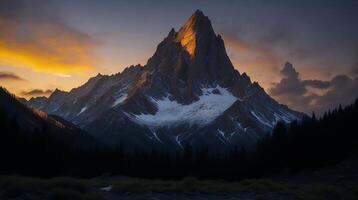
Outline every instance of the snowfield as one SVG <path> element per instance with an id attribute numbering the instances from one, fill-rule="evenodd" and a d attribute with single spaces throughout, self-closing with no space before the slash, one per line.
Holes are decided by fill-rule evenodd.
<path id="1" fill-rule="evenodd" d="M 233 104 L 238 98 L 226 89 L 219 86 L 214 87 L 216 88 L 202 88 L 202 94 L 199 98 L 199 100 L 188 105 L 182 105 L 175 101 L 171 101 L 168 97 L 161 99 L 157 99 L 151 98 L 151 101 L 157 106 L 158 110 L 154 115 L 148 114 L 132 115 L 132 119 L 134 119 L 137 123 L 151 127 L 158 127 L 173 126 L 182 124 L 186 123 L 192 125 L 196 124 L 200 126 L 206 125 L 211 122 L 221 114 Z"/>

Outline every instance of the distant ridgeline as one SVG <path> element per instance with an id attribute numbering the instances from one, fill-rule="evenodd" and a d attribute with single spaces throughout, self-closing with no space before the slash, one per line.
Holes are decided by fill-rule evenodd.
<path id="1" fill-rule="evenodd" d="M 358 101 L 351 105 L 344 108 L 340 107 L 324 114 L 322 118 L 318 119 L 314 116 L 303 119 L 300 123 L 294 122 L 289 125 L 282 123 L 277 124 L 272 133 L 259 143 L 256 151 L 247 152 L 243 149 L 236 149 L 229 151 L 224 155 L 208 155 L 208 149 L 203 148 L 199 151 L 189 146 L 185 147 L 183 151 L 174 154 L 152 151 L 148 152 L 124 153 L 120 147 L 114 148 L 109 148 L 96 142 L 91 136 L 62 119 L 40 114 L 35 110 L 23 105 L 12 95 L 5 90 L 0 88 L 0 158 L 1 162 L 0 169 L 0 174 L 11 174 L 15 173 L 34 176 L 57 176 L 61 175 L 84 176 L 94 176 L 104 174 L 123 174 L 132 176 L 166 178 L 178 178 L 186 176 L 196 176 L 204 178 L 218 178 L 237 179 L 267 175 L 286 170 L 292 171 L 318 167 L 337 162 L 358 151 L 357 121 L 358 117 Z"/>

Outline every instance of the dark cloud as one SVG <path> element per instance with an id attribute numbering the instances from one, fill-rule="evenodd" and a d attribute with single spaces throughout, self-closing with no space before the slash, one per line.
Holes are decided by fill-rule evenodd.
<path id="1" fill-rule="evenodd" d="M 355 65 L 351 70 L 352 75 L 354 76 L 358 76 L 358 63 L 355 64 Z"/>
<path id="2" fill-rule="evenodd" d="M 311 88 L 325 89 L 329 87 L 330 86 L 330 82 L 329 81 L 315 80 L 304 80 L 303 83 L 305 86 L 313 87 Z"/>
<path id="3" fill-rule="evenodd" d="M 305 94 L 307 91 L 305 87 L 305 84 L 299 79 L 299 75 L 297 71 L 293 68 L 292 64 L 288 63 L 286 63 L 284 67 L 280 72 L 281 74 L 284 78 L 282 80 L 269 90 L 270 93 L 275 96 L 279 96 L 288 94 L 296 96 Z"/>
<path id="4" fill-rule="evenodd" d="M 339 105 L 346 105 L 353 102 L 358 96 L 358 78 L 352 78 L 346 75 L 335 75 L 330 81 L 314 80 L 302 80 L 299 75 L 299 74 L 290 63 L 286 63 L 284 67 L 281 71 L 282 78 L 280 82 L 275 84 L 269 89 L 269 93 L 280 102 L 286 104 L 292 108 L 309 113 L 314 111 L 320 114 Z M 317 89 L 322 92 L 312 91 L 310 88 Z"/>
<path id="5" fill-rule="evenodd" d="M 358 26 L 356 26 L 356 20 L 358 17 L 358 1 L 328 1 L 321 0 L 317 1 L 266 1 L 259 4 L 253 3 L 245 6 L 241 1 L 235 9 L 239 11 L 233 15 L 231 23 L 221 23 L 219 26 L 231 27 L 231 35 L 236 35 L 236 37 L 252 45 L 261 49 L 268 49 L 275 57 L 276 67 L 288 59 L 300 67 L 298 69 L 303 77 L 310 77 L 310 79 L 328 79 L 333 76 L 327 72 L 335 74 L 340 73 L 347 73 L 350 69 L 351 64 L 358 62 L 358 53 L 354 54 L 358 40 Z M 248 71 L 250 76 L 254 72 L 264 71 L 267 77 L 267 64 L 253 65 L 243 69 Z M 268 85 L 269 81 L 277 81 L 277 69 L 276 71 L 276 79 L 271 78 L 275 75 L 269 74 L 270 78 L 266 79 L 264 84 Z M 242 59 L 237 59 L 236 65 L 240 67 L 241 62 L 245 64 Z M 327 83 L 318 85 L 316 81 L 312 86 L 318 86 L 327 87 Z M 254 78 L 262 84 L 264 77 L 256 77 Z M 225 27 L 221 27 L 224 37 L 226 33 Z M 237 57 L 241 58 L 242 53 L 238 51 Z M 353 70 L 357 72 L 358 74 L 358 66 Z M 310 73 L 315 70 L 314 74 Z M 257 70 L 251 68 L 258 68 Z M 227 45 L 231 48 L 230 44 Z M 264 86 L 265 89 L 269 88 Z"/>
<path id="6" fill-rule="evenodd" d="M 322 110 L 320 111 L 331 109 L 341 104 L 342 105 L 346 105 L 352 103 L 357 97 L 358 99 L 358 78 L 353 79 L 346 75 L 336 75 L 331 81 L 331 86 L 329 91 L 323 95 L 319 97 L 315 106 L 317 110 Z"/>
<path id="7" fill-rule="evenodd" d="M 353 64 L 351 66 L 350 71 L 349 71 L 352 76 L 354 77 L 358 77 L 358 45 L 357 43 L 355 51 L 355 55 L 353 59 Z"/>
<path id="8" fill-rule="evenodd" d="M 355 57 L 353 59 L 354 61 L 351 67 L 350 72 L 352 76 L 357 77 L 358 77 L 358 44 L 355 51 Z"/>
<path id="9" fill-rule="evenodd" d="M 22 78 L 15 74 L 11 72 L 0 72 L 0 80 L 10 80 L 19 81 L 23 81 L 26 80 Z"/>
<path id="10" fill-rule="evenodd" d="M 36 89 L 32 89 L 34 90 L 26 91 L 21 92 L 21 95 L 28 96 L 47 96 L 51 94 L 52 92 L 52 90 L 46 90 Z"/>
<path id="11" fill-rule="evenodd" d="M 298 75 L 299 75 L 297 71 L 294 69 L 292 64 L 290 63 L 286 63 L 284 67 L 281 71 L 280 73 L 287 78 L 289 78 L 298 79 Z"/>

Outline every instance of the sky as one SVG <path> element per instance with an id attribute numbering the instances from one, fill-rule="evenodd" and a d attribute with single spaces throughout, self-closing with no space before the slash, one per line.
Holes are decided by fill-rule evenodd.
<path id="1" fill-rule="evenodd" d="M 281 103 L 300 111 L 310 113 L 314 111 L 320 113 L 325 110 L 333 108 L 339 104 L 348 104 L 358 97 L 358 11 L 358 1 L 308 0 L 297 1 L 287 0 L 223 0 L 219 1 L 207 0 L 184 0 L 180 1 L 148 0 L 134 0 L 128 1 L 112 0 L 0 0 L 0 85 L 19 96 L 27 98 L 50 95 L 55 88 L 68 91 L 79 86 L 98 73 L 111 74 L 120 72 L 126 67 L 137 64 L 144 65 L 154 52 L 159 42 L 163 40 L 172 27 L 178 30 L 196 9 L 202 10 L 211 20 L 214 30 L 223 37 L 229 57 L 237 70 L 241 73 L 246 72 L 253 81 L 257 81 L 271 96 Z"/>

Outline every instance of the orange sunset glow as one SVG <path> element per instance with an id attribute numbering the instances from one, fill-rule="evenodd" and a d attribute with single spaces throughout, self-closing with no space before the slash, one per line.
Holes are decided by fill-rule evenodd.
<path id="1" fill-rule="evenodd" d="M 62 73 L 85 73 L 89 70 L 93 70 L 93 62 L 94 56 L 91 52 L 96 45 L 88 35 L 75 32 L 72 28 L 60 23 L 45 23 L 35 24 L 28 27 L 25 32 L 16 32 L 20 29 L 22 29 L 21 24 L 3 19 L 0 22 L 0 29 L 5 30 L 0 33 L 0 62 L 4 65 L 8 65 L 16 67 L 24 67 L 29 68 L 35 71 L 43 72 Z"/>
<path id="2" fill-rule="evenodd" d="M 342 200 L 358 199 L 358 137 L 357 133 L 358 105 L 358 0 L 180 0 L 0 0 L 0 200 L 134 200 L 138 199 L 175 200 L 239 200 L 248 199 L 287 200 L 311 200 L 315 199 Z"/>
<path id="3" fill-rule="evenodd" d="M 100 14 L 97 18 L 80 9 L 76 10 L 76 3 L 74 7 L 54 1 L 39 7 L 32 5 L 27 5 L 20 11 L 21 15 L 13 13 L 11 9 L 0 14 L 0 72 L 17 75 L 19 79 L 4 78 L 0 79 L 0 84 L 8 88 L 19 96 L 27 98 L 39 96 L 48 96 L 57 88 L 68 91 L 83 84 L 91 77 L 98 73 L 105 74 L 116 74 L 129 66 L 138 64 L 145 65 L 147 61 L 152 55 L 158 42 L 173 28 L 173 24 L 181 24 L 193 9 L 184 9 L 183 13 L 174 12 L 166 17 L 155 15 L 155 19 L 147 18 L 147 13 L 135 16 L 131 13 L 121 12 L 124 16 L 113 17 L 116 12 L 110 9 Z M 335 35 L 329 35 L 329 30 L 322 33 L 317 28 L 305 29 L 298 29 L 298 27 L 310 27 L 315 25 L 297 21 L 295 27 L 291 27 L 292 21 L 286 25 L 286 20 L 280 25 L 275 24 L 273 19 L 280 18 L 281 14 L 271 15 L 267 18 L 260 14 L 240 12 L 237 16 L 227 8 L 215 9 L 209 5 L 206 10 L 212 18 L 213 28 L 222 36 L 229 56 L 235 68 L 241 73 L 247 73 L 253 81 L 257 81 L 267 92 L 284 77 L 279 73 L 285 62 L 292 62 L 297 70 L 301 80 L 319 79 L 323 81 L 331 81 L 336 75 L 345 74 L 354 79 L 355 54 L 350 49 L 350 45 L 346 45 L 342 51 L 335 53 L 335 57 L 330 56 L 334 50 L 328 47 L 316 50 L 320 46 L 314 45 L 317 35 L 321 34 L 321 41 L 325 39 L 332 41 Z M 195 48 L 194 30 L 181 31 L 187 35 L 178 35 L 177 39 L 190 55 L 194 56 Z M 326 94 L 330 88 L 323 89 L 307 87 L 307 93 L 312 94 L 318 97 Z M 301 109 L 300 103 L 290 100 L 290 104 Z M 313 105 L 317 100 L 310 100 L 309 105 Z M 266 20 L 267 24 L 260 24 Z M 307 30 L 313 33 L 307 34 Z M 286 98 L 280 98 L 282 102 Z"/>

